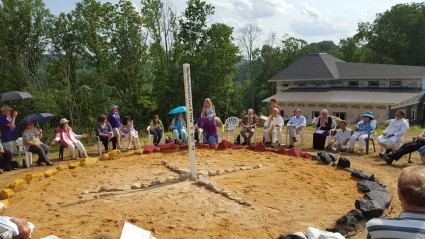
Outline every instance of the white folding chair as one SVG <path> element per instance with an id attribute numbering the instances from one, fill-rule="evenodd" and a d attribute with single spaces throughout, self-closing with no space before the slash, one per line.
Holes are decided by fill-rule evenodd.
<path id="1" fill-rule="evenodd" d="M 21 137 L 20 137 L 14 142 L 16 142 L 16 146 L 18 151 L 19 156 L 21 157 L 23 153 L 24 157 L 25 163 L 27 167 L 30 167 L 32 164 L 32 153 L 26 150 L 23 142 L 23 138 Z"/>
<path id="2" fill-rule="evenodd" d="M 297 134 L 300 138 L 300 142 L 301 148 L 304 144 L 304 140 L 303 127 L 301 127 L 300 130 L 296 130 L 296 136 Z M 290 137 L 290 133 L 287 125 L 286 127 L 286 133 L 285 131 L 286 137 L 286 143 L 284 144 L 288 145 L 288 138 Z"/>
<path id="3" fill-rule="evenodd" d="M 198 131 L 198 142 L 202 144 L 203 142 L 203 128 L 199 128 L 197 129 Z"/>
<path id="4" fill-rule="evenodd" d="M 256 131 L 258 130 L 256 130 L 258 126 L 254 128 L 254 132 L 251 138 L 251 143 L 255 143 L 256 141 Z M 239 130 L 240 140 L 241 140 L 240 143 L 242 143 L 243 136 L 242 138 L 241 134 Z M 242 127 L 241 128 L 242 130 Z"/>
<path id="5" fill-rule="evenodd" d="M 226 119 L 225 124 L 224 123 L 222 127 L 223 137 L 225 132 L 227 133 L 227 140 L 229 140 L 229 133 L 232 133 L 234 136 L 234 141 L 236 141 L 237 133 L 236 127 L 239 125 L 239 119 L 236 117 L 230 117 Z M 227 130 L 225 130 L 225 126 L 227 126 Z"/>
<path id="6" fill-rule="evenodd" d="M 133 142 L 133 140 L 135 140 L 137 144 L 137 149 L 141 148 L 140 147 L 140 140 L 138 135 L 138 131 L 135 131 L 135 133 L 132 138 L 132 139 L 129 140 L 129 135 L 130 137 L 131 131 L 129 134 L 125 134 L 125 137 L 122 138 L 123 146 L 124 151 L 127 150 L 125 146 L 126 146 L 128 139 L 130 142 L 128 144 L 128 150 L 132 149 L 131 148 L 131 146 Z"/>
<path id="7" fill-rule="evenodd" d="M 150 130 L 150 126 L 147 127 L 148 137 L 148 144 L 153 144 L 154 135 L 152 135 Z M 161 138 L 161 142 L 164 146 L 165 144 L 165 133 L 163 130 L 163 134 Z M 138 135 L 137 133 L 137 138 L 139 146 L 140 149 L 140 144 L 139 142 Z"/>
<path id="8" fill-rule="evenodd" d="M 327 138 L 327 143 L 328 145 L 331 141 L 332 143 L 333 135 L 334 135 L 336 131 L 337 125 L 336 121 L 333 119 L 332 118 L 331 130 L 330 128 L 329 134 Z"/>
<path id="9" fill-rule="evenodd" d="M 103 151 L 102 146 L 103 148 L 103 144 L 101 140 L 100 141 L 100 137 L 95 134 L 96 135 L 94 135 L 97 140 L 97 144 L 98 152 L 99 155 L 102 155 Z M 108 139 L 108 144 L 112 143 L 111 142 L 110 140 L 111 138 Z M 109 147 L 112 147 L 110 144 Z"/>

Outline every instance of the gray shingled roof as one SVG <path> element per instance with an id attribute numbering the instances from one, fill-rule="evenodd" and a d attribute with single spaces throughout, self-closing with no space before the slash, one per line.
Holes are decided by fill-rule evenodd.
<path id="1" fill-rule="evenodd" d="M 378 79 L 421 78 L 425 78 L 425 67 L 419 66 L 392 65 L 388 64 L 378 64 L 354 63 L 346 62 L 331 55 L 324 53 L 313 53 L 302 57 L 292 64 L 274 76 L 268 81 L 278 81 L 282 80 L 286 81 L 307 80 L 327 80 L 350 79 Z"/>
<path id="2" fill-rule="evenodd" d="M 411 90 L 398 92 L 368 89 L 356 90 L 344 90 L 329 88 L 325 89 L 304 89 L 297 91 L 295 88 L 272 96 L 262 101 L 267 102 L 271 99 L 276 99 L 277 102 L 288 103 L 323 103 L 327 104 L 334 103 L 369 104 L 376 104 L 391 105 L 399 103 L 419 95 L 419 91 L 413 91 Z"/>
<path id="3" fill-rule="evenodd" d="M 415 95 L 416 96 L 407 99 L 403 101 L 392 106 L 392 109 L 395 109 L 411 105 L 417 104 L 421 102 L 424 102 L 425 98 L 425 92 L 422 92 Z"/>

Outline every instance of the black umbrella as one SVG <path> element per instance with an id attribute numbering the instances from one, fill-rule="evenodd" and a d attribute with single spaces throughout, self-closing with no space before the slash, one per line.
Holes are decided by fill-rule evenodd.
<path id="1" fill-rule="evenodd" d="M 37 113 L 39 114 L 35 114 L 31 115 L 24 119 L 19 122 L 19 126 L 25 125 L 29 122 L 33 122 L 37 124 L 38 125 L 48 121 L 54 118 L 55 117 L 53 114 L 49 113 Z"/>
<path id="2" fill-rule="evenodd" d="M 29 98 L 33 98 L 33 97 L 30 93 L 26 92 L 16 91 L 11 91 L 7 92 L 0 94 L 0 102 L 12 100 L 16 100 Z"/>

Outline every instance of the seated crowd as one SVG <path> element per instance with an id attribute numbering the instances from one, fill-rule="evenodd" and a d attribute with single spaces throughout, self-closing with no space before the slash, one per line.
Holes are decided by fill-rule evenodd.
<path id="1" fill-rule="evenodd" d="M 339 129 L 327 110 L 323 109 L 318 117 L 314 119 L 312 123 L 316 128 L 313 134 L 313 149 L 322 150 L 328 149 L 332 152 L 348 152 L 353 153 L 356 141 L 359 142 L 359 153 L 363 152 L 371 136 L 376 131 L 377 123 L 371 111 L 363 114 L 353 130 L 349 129 L 346 122 L 342 121 L 338 123 Z M 136 142 L 138 134 L 134 127 L 134 122 L 130 117 L 126 116 L 121 120 L 117 105 L 113 104 L 108 115 L 100 115 L 94 129 L 95 135 L 106 151 L 110 149 L 109 143 L 113 144 L 111 149 L 136 149 L 141 146 Z M 381 136 L 376 138 L 376 142 L 386 151 L 378 154 L 390 165 L 395 161 L 399 160 L 402 156 L 419 150 L 425 156 L 425 131 L 416 137 L 414 141 L 400 145 L 403 141 L 409 127 L 404 110 L 398 110 Z M 17 168 L 12 163 L 12 157 L 16 150 L 16 140 L 18 139 L 16 121 L 17 111 L 12 112 L 11 108 L 4 105 L 1 109 L 0 122 L 0 127 L 2 142 L 0 146 L 0 173 Z M 200 116 L 195 126 L 197 143 L 218 144 L 220 140 L 217 128 L 215 108 L 210 99 L 206 98 Z M 25 150 L 38 155 L 37 165 L 53 165 L 48 155 L 50 150 L 48 145 L 42 142 L 43 132 L 36 122 L 28 121 L 22 135 L 22 140 Z M 78 149 L 79 157 L 84 158 L 89 156 L 80 140 L 89 137 L 86 133 L 79 135 L 72 130 L 67 119 L 63 118 L 59 121 L 59 126 L 55 131 L 55 138 L 50 142 L 68 148 L 71 159 L 77 159 L 74 149 Z M 273 98 L 270 102 L 270 115 L 264 122 L 263 141 L 266 146 L 277 146 L 282 144 L 281 136 L 285 125 L 285 121 L 280 114 L 279 106 Z M 250 108 L 241 121 L 239 134 L 241 138 L 240 143 L 246 145 L 255 143 L 254 136 L 260 120 Z M 286 124 L 287 144 L 287 148 L 293 148 L 298 136 L 303 135 L 302 130 L 307 124 L 306 119 L 302 114 L 301 110 L 297 109 Z M 178 113 L 173 118 L 169 128 L 172 133 L 172 139 L 174 143 L 183 144 L 188 142 L 187 126 L 182 114 Z M 150 123 L 148 129 L 153 144 L 158 146 L 164 136 L 164 126 L 158 115 L 154 115 Z"/>

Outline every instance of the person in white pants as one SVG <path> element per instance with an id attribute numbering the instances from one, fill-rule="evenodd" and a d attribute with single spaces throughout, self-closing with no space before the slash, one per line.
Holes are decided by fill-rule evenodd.
<path id="1" fill-rule="evenodd" d="M 272 111 L 272 115 L 265 121 L 263 134 L 265 139 L 265 142 L 266 146 L 270 146 L 273 142 L 274 143 L 278 142 L 279 137 L 281 133 L 281 129 L 283 125 L 284 127 L 284 122 L 283 118 L 279 115 L 279 109 L 277 108 L 273 108 Z"/>
<path id="2" fill-rule="evenodd" d="M 390 153 L 392 151 L 397 149 L 399 141 L 402 141 L 403 138 L 409 128 L 409 124 L 405 118 L 405 112 L 402 110 L 398 110 L 395 115 L 395 119 L 392 119 L 388 127 L 383 131 L 383 135 L 379 136 L 376 141 L 384 148 L 386 149 L 386 154 Z"/>
<path id="3" fill-rule="evenodd" d="M 369 133 L 376 129 L 376 122 L 374 119 L 374 117 L 371 112 L 367 112 L 361 116 L 364 118 L 362 120 L 358 122 L 358 124 L 354 126 L 355 131 L 356 130 L 350 138 L 350 145 L 349 152 L 351 153 L 355 152 L 354 151 L 355 140 L 359 140 L 359 147 L 360 153 L 363 153 L 366 141 L 365 141 L 368 137 L 368 133 Z"/>
<path id="4" fill-rule="evenodd" d="M 85 158 L 88 157 L 87 153 L 83 145 L 80 141 L 79 139 L 85 138 L 88 137 L 88 134 L 78 135 L 73 132 L 72 128 L 68 125 L 69 121 L 65 118 L 60 119 L 60 127 L 56 128 L 56 137 L 52 140 L 52 144 L 60 142 L 63 146 L 68 147 L 69 150 L 71 155 L 71 159 L 76 159 L 74 151 L 75 151 L 75 147 L 77 147 L 80 153 L 81 157 Z"/>

